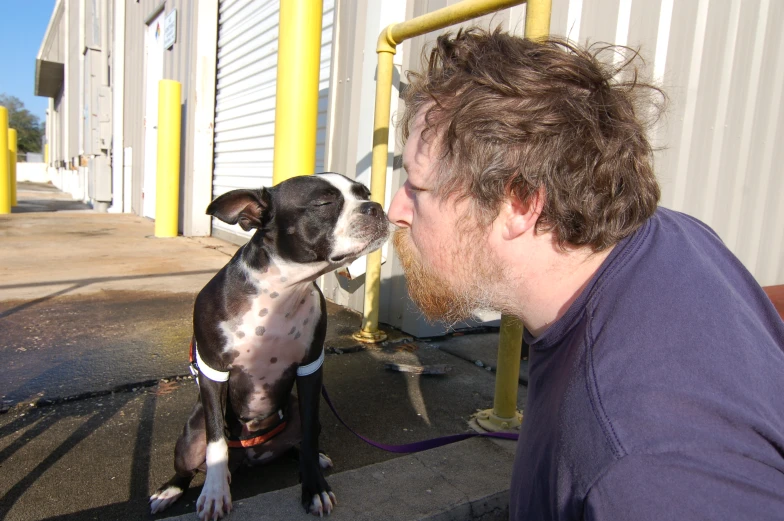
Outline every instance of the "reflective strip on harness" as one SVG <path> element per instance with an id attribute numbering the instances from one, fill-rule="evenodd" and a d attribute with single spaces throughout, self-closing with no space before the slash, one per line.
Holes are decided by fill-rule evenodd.
<path id="1" fill-rule="evenodd" d="M 321 353 L 318 359 L 311 363 L 304 366 L 298 367 L 297 372 L 297 376 L 306 376 L 310 375 L 314 373 L 323 365 L 325 353 L 324 353 L 323 347 Z"/>
<path id="2" fill-rule="evenodd" d="M 196 362 L 199 372 L 209 379 L 216 382 L 226 382 L 229 378 L 230 373 L 227 371 L 225 372 L 216 370 L 210 367 L 201 358 L 197 347 L 194 348 L 196 356 Z"/>

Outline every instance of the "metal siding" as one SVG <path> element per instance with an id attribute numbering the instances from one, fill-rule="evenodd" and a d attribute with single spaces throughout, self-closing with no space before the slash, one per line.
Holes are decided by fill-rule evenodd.
<path id="1" fill-rule="evenodd" d="M 784 283 L 784 205 L 780 203 L 784 189 L 784 148 L 777 144 L 784 142 L 784 35 L 776 26 L 784 17 L 784 3 L 773 0 L 698 0 L 687 2 L 672 0 L 553 0 L 551 33 L 585 44 L 603 42 L 623 44 L 639 50 L 646 64 L 641 68 L 642 78 L 655 80 L 669 95 L 668 110 L 649 135 L 655 148 L 655 167 L 662 189 L 662 205 L 697 216 L 713 228 L 762 285 Z M 428 333 L 406 295 L 403 273 L 395 256 L 382 267 L 382 320 L 414 334 Z M 422 48 L 430 48 L 437 34 L 426 34 L 404 43 L 404 70 L 418 70 Z M 450 0 L 408 0 L 409 17 L 420 15 L 455 2 Z M 405 174 L 396 168 L 392 181 L 400 185 L 405 179 Z M 518 34 L 520 30 L 513 12 L 509 27 Z M 505 20 L 505 14 L 488 20 L 494 26 Z M 488 26 L 487 18 L 478 24 Z"/>
<path id="2" fill-rule="evenodd" d="M 222 0 L 219 9 L 218 52 L 215 115 L 215 143 L 213 189 L 213 198 L 236 188 L 256 188 L 272 185 L 272 173 L 274 138 L 279 0 Z M 334 0 L 324 0 L 323 9 L 316 171 L 323 170 L 328 116 L 330 65 L 334 12 Z M 235 225 L 231 226 L 213 218 L 213 228 L 228 233 L 235 242 L 243 242 L 252 234 Z"/>
<path id="3" fill-rule="evenodd" d="M 784 283 L 784 211 L 780 202 L 784 186 L 781 166 L 784 152 L 780 146 L 784 132 L 784 38 L 777 25 L 784 16 L 784 4 L 773 0 L 696 0 L 692 2 L 664 0 L 554 0 L 552 29 L 553 34 L 576 36 L 580 43 L 604 41 L 638 47 L 646 61 L 643 74 L 658 79 L 670 98 L 667 113 L 650 135 L 654 145 L 661 148 L 655 155 L 655 167 L 662 189 L 662 205 L 697 217 L 713 228 L 762 285 Z M 577 32 L 564 14 L 582 12 Z M 625 9 L 629 16 L 625 22 L 621 15 Z"/>
<path id="4" fill-rule="evenodd" d="M 65 58 L 64 39 L 65 34 L 64 19 L 64 6 L 60 4 L 58 13 L 53 13 L 53 24 L 49 36 L 44 43 L 44 47 L 41 54 L 41 59 L 60 63 L 64 63 Z"/>
<path id="5" fill-rule="evenodd" d="M 64 150 L 65 118 L 63 112 L 63 92 L 62 90 L 54 102 L 54 132 L 55 134 L 53 147 L 50 146 L 50 154 L 52 148 L 54 148 L 54 154 L 50 159 L 55 161 L 67 159 Z"/>
<path id="6" fill-rule="evenodd" d="M 79 126 L 82 119 L 80 112 L 80 80 L 81 76 L 80 63 L 81 50 L 79 46 L 79 27 L 81 2 L 71 0 L 68 11 L 69 37 L 68 61 L 66 65 L 68 69 L 66 76 L 67 80 L 65 97 L 68 108 L 68 121 L 66 122 L 68 135 L 68 148 L 65 159 L 69 160 L 78 156 L 80 146 L 78 138 L 80 134 Z"/>
<path id="7" fill-rule="evenodd" d="M 124 118 L 123 124 L 124 130 L 124 148 L 131 148 L 132 205 L 132 212 L 141 214 L 141 188 L 143 168 L 143 139 L 144 91 L 145 73 L 144 38 L 145 18 L 154 7 L 154 1 L 146 0 L 138 3 L 131 1 L 126 1 L 125 34 L 126 42 L 125 53 Z"/>
<path id="8" fill-rule="evenodd" d="M 144 37 L 146 26 L 145 19 L 161 5 L 161 0 L 142 0 L 138 2 L 130 0 L 126 2 L 126 45 L 125 68 L 124 131 L 124 147 L 132 147 L 132 209 L 136 214 L 141 214 L 141 196 L 144 161 L 144 131 L 145 83 L 146 75 L 145 66 Z M 186 152 L 192 150 L 193 130 L 187 122 L 192 121 L 193 103 L 189 103 L 191 92 L 191 74 L 193 55 L 192 35 L 195 24 L 195 3 L 187 0 L 168 0 L 164 11 L 177 10 L 177 38 L 173 48 L 164 51 L 164 78 L 179 81 L 182 85 L 182 102 L 183 106 L 181 143 L 182 151 L 180 166 L 180 228 L 182 228 L 184 210 L 190 195 L 189 185 L 192 155 Z"/>

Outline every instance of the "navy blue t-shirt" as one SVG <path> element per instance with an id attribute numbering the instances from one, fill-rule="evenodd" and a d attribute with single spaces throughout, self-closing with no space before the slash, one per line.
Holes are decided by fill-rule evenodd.
<path id="1" fill-rule="evenodd" d="M 567 313 L 537 338 L 527 337 L 530 347 L 528 396 L 512 479 L 510 508 L 512 520 L 751 520 L 784 519 L 784 324 L 763 290 L 708 226 L 684 214 L 661 209 L 634 234 L 617 245 Z"/>

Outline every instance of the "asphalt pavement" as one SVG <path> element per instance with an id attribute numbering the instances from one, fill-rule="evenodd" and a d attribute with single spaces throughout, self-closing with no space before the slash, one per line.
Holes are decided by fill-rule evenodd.
<path id="1" fill-rule="evenodd" d="M 199 476 L 178 504 L 157 517 L 148 514 L 148 495 L 171 476 L 173 446 L 198 395 L 187 369 L 192 307 L 196 293 L 236 250 L 237 246 L 212 238 L 153 238 L 153 222 L 135 215 L 97 213 L 49 185 L 20 183 L 19 204 L 11 215 L 0 217 L 0 352 L 3 374 L 0 380 L 0 520 L 139 520 L 184 515 L 183 519 L 196 519 L 194 512 L 202 481 Z M 325 384 L 345 420 L 363 434 L 382 443 L 401 444 L 466 431 L 472 414 L 493 404 L 496 331 L 424 340 L 413 339 L 387 326 L 391 341 L 381 346 L 361 347 L 349 339 L 362 322 L 359 314 L 330 303 Z M 343 428 L 322 402 L 320 445 L 336 463 L 328 478 L 340 501 L 333 519 L 504 519 L 513 443 L 476 439 L 415 456 L 391 454 L 365 444 Z M 238 509 L 229 519 L 276 519 L 308 518 L 297 503 L 297 462 L 292 454 L 260 468 L 239 470 L 232 480 L 232 494 Z M 444 375 L 413 374 L 389 369 L 389 364 L 448 367 Z M 525 385 L 520 385 L 519 404 L 524 403 Z"/>

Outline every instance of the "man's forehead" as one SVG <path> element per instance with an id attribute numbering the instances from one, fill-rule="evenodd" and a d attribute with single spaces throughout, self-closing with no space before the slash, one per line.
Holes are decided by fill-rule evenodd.
<path id="1" fill-rule="evenodd" d="M 410 176 L 418 177 L 425 176 L 429 173 L 433 158 L 433 142 L 436 137 L 434 131 L 426 132 L 424 138 L 421 133 L 426 129 L 425 121 L 425 110 L 421 109 L 416 116 L 414 124 L 408 140 L 404 149 L 403 160 L 403 165 Z"/>

